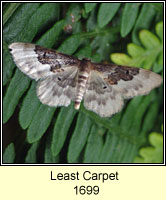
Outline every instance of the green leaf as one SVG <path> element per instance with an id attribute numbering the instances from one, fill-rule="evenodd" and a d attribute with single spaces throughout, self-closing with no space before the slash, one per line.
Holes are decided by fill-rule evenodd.
<path id="1" fill-rule="evenodd" d="M 127 49 L 128 53 L 131 57 L 125 54 L 115 53 L 110 56 L 113 62 L 117 63 L 116 64 L 132 66 L 138 67 L 142 67 L 146 69 L 150 69 L 153 65 L 157 61 L 159 65 L 162 65 L 163 46 L 158 38 L 154 34 L 147 30 L 141 30 L 139 34 L 139 38 L 144 47 L 144 48 L 135 44 L 131 43 L 127 45 Z M 162 68 L 159 66 L 160 70 Z M 156 67 L 155 70 L 156 71 L 157 71 Z"/>
<path id="2" fill-rule="evenodd" d="M 19 117 L 19 122 L 22 128 L 24 129 L 28 128 L 28 127 L 32 121 L 40 105 L 39 99 L 37 98 L 36 91 L 36 84 L 37 83 L 33 82 L 30 89 L 29 90 L 23 101 L 23 103 L 20 110 Z"/>
<path id="3" fill-rule="evenodd" d="M 144 115 L 145 114 L 149 104 L 151 103 L 151 98 L 152 100 L 153 95 L 151 92 L 150 94 L 144 97 L 143 102 L 141 102 L 137 108 L 139 108 L 139 110 L 137 109 L 135 109 L 135 114 L 133 118 L 134 119 L 132 125 L 130 127 L 130 134 L 131 136 L 134 131 L 136 136 L 138 133 L 139 135 L 139 131 L 140 133 L 142 128 L 141 127 L 142 122 L 141 120 Z M 138 99 L 139 101 L 139 98 L 143 98 L 141 97 L 135 97 L 137 98 L 133 99 L 133 101 Z M 127 117 L 126 114 L 125 117 Z M 126 124 L 125 127 L 126 129 Z M 129 117 L 128 119 L 130 119 Z"/>
<path id="4" fill-rule="evenodd" d="M 86 3 L 84 4 L 85 8 L 85 11 L 88 13 L 92 11 L 96 5 L 98 3 Z"/>
<path id="5" fill-rule="evenodd" d="M 156 61 L 153 66 L 153 71 L 157 73 L 158 73 L 162 72 L 163 68 L 163 54 L 161 54 L 159 55 L 158 64 Z"/>
<path id="6" fill-rule="evenodd" d="M 91 58 L 92 50 L 93 49 L 89 46 L 86 46 L 86 47 L 79 50 L 79 51 L 74 55 L 80 59 L 87 58 Z"/>
<path id="7" fill-rule="evenodd" d="M 76 127 L 72 135 L 72 137 L 70 141 L 68 152 L 68 161 L 69 163 L 73 163 L 78 162 L 77 160 L 86 142 L 88 135 L 90 131 L 91 125 L 91 121 L 87 116 L 82 113 L 80 113 L 78 117 Z"/>
<path id="8" fill-rule="evenodd" d="M 3 43 L 3 86 L 5 86 L 12 75 L 14 67 L 13 61 L 10 54 L 9 53 L 8 46 L 4 41 Z"/>
<path id="9" fill-rule="evenodd" d="M 122 127 L 123 131 L 129 132 L 130 129 L 134 123 L 134 121 L 136 117 L 136 111 L 139 106 L 140 106 L 143 101 L 143 98 L 142 97 L 138 97 L 134 98 L 133 100 L 131 100 L 126 109 L 125 114 L 121 119 L 120 125 L 121 123 L 121 129 Z M 133 117 L 133 110 L 135 114 Z"/>
<path id="10" fill-rule="evenodd" d="M 94 9 L 90 14 L 89 18 L 87 19 L 86 26 L 87 32 L 92 31 L 94 31 L 96 29 L 97 25 L 96 13 L 96 9 Z"/>
<path id="11" fill-rule="evenodd" d="M 91 44 L 92 49 L 97 49 L 96 52 L 98 54 L 99 58 L 97 59 L 99 63 L 100 62 L 102 61 L 100 60 L 108 60 L 109 58 L 110 53 L 107 54 L 106 52 L 108 52 L 112 51 L 112 45 L 109 45 L 112 43 L 116 41 L 118 37 L 117 35 L 117 31 L 120 31 L 116 29 L 116 30 L 112 28 L 111 28 L 108 30 L 104 31 L 104 36 L 105 34 L 104 38 L 102 34 L 94 38 L 94 39 Z"/>
<path id="12" fill-rule="evenodd" d="M 163 66 L 163 48 L 159 55 L 158 60 L 158 64 Z M 163 70 L 163 67 L 162 68 Z"/>
<path id="13" fill-rule="evenodd" d="M 23 74 L 22 72 L 17 69 L 8 87 L 5 95 L 3 101 L 3 123 L 6 123 L 8 120 L 12 115 L 19 101 L 19 100 L 23 94 L 27 89 L 29 85 L 30 81 L 30 79 L 24 75 Z"/>
<path id="14" fill-rule="evenodd" d="M 149 141 L 152 146 L 150 147 L 141 148 L 139 152 L 139 153 L 141 157 L 136 157 L 134 161 L 136 163 L 162 163 L 163 161 L 163 135 L 155 132 L 152 132 L 149 136 Z"/>
<path id="15" fill-rule="evenodd" d="M 59 21 L 54 25 L 44 34 L 40 38 L 37 42 L 37 44 L 42 45 L 40 46 L 44 46 L 48 48 L 54 47 L 52 46 L 55 45 L 59 38 L 64 26 L 64 20 L 60 20 L 62 21 Z"/>
<path id="16" fill-rule="evenodd" d="M 3 14 L 3 27 L 5 24 L 15 11 L 21 4 L 22 3 L 7 3 L 7 5 L 5 7 Z"/>
<path id="17" fill-rule="evenodd" d="M 157 119 L 157 115 L 159 111 L 159 107 L 158 103 L 154 101 L 154 102 L 151 103 L 149 107 L 148 111 L 145 116 L 144 119 L 142 127 L 143 132 L 150 132 L 148 131 L 152 130 L 154 124 L 156 119 Z M 149 123 L 150 122 L 152 123 Z"/>
<path id="18" fill-rule="evenodd" d="M 54 22 L 54 20 L 58 19 L 59 15 L 59 4 L 55 3 L 45 3 L 41 5 L 37 10 L 30 18 L 26 24 L 26 25 L 17 38 L 17 41 L 29 42 L 33 40 L 36 35 L 36 34 L 40 32 L 40 29 L 45 28 L 50 23 Z M 46 14 L 49 13 L 51 14 Z"/>
<path id="19" fill-rule="evenodd" d="M 139 32 L 139 37 L 141 42 L 147 50 L 148 49 L 159 48 L 159 50 L 161 45 L 159 39 L 152 33 L 151 32 L 146 30 L 143 30 Z"/>
<path id="20" fill-rule="evenodd" d="M 62 108 L 59 114 L 58 115 L 53 131 L 53 136 L 51 146 L 52 152 L 54 156 L 58 155 L 62 148 L 66 139 L 68 131 L 70 127 L 76 112 L 75 111 L 71 106 L 68 108 Z M 67 112 L 67 116 L 66 114 Z"/>
<path id="21" fill-rule="evenodd" d="M 20 33 L 25 30 L 26 32 L 27 24 L 27 23 L 31 18 L 35 12 L 39 8 L 40 4 L 41 3 L 22 3 L 18 8 L 13 14 L 5 25 L 3 31 L 3 40 L 4 40 L 8 43 L 10 43 L 17 40 L 18 36 L 20 39 Z M 32 28 L 31 26 L 31 30 L 32 32 Z M 31 34 L 30 32 L 27 33 Z"/>
<path id="22" fill-rule="evenodd" d="M 127 49 L 128 53 L 131 57 L 136 57 L 136 59 L 139 55 L 140 56 L 145 53 L 144 47 L 143 49 L 142 47 L 137 45 L 133 43 L 131 43 L 127 45 Z"/>
<path id="23" fill-rule="evenodd" d="M 164 5 L 163 2 L 157 3 L 158 2 L 151 3 L 153 2 L 149 3 L 153 6 L 157 13 L 156 20 L 160 20 L 163 19 L 163 16 L 164 12 L 163 14 L 164 8 L 163 10 Z"/>
<path id="24" fill-rule="evenodd" d="M 11 143 L 5 148 L 5 150 L 3 154 L 3 161 L 4 165 L 6 163 L 14 163 L 15 155 L 15 150 L 14 145 L 15 144 Z"/>
<path id="25" fill-rule="evenodd" d="M 29 143 L 33 143 L 39 140 L 45 132 L 47 129 L 51 121 L 51 120 L 56 108 L 49 107 L 45 105 L 41 104 L 34 117 L 33 116 L 33 120 L 30 125 L 27 132 L 27 140 Z"/>
<path id="26" fill-rule="evenodd" d="M 86 163 L 96 163 L 100 162 L 100 156 L 103 145 L 103 136 L 102 138 L 104 131 L 104 129 L 96 126 L 97 125 L 93 125 L 93 126 L 90 133 L 88 138 L 87 143 L 85 150 L 84 158 L 83 162 Z"/>
<path id="27" fill-rule="evenodd" d="M 158 23 L 157 22 L 156 28 L 156 32 L 162 42 L 163 40 L 163 21 L 162 21 Z"/>
<path id="28" fill-rule="evenodd" d="M 113 62 L 119 65 L 129 65 L 130 61 L 131 63 L 131 59 L 128 55 L 121 53 L 112 53 L 110 57 Z"/>
<path id="29" fill-rule="evenodd" d="M 66 14 L 65 19 L 65 26 L 70 26 L 71 28 L 71 33 L 80 33 L 82 29 L 80 21 L 82 11 L 81 8 L 80 4 L 72 3 L 68 5 L 70 6 L 69 7 Z"/>
<path id="30" fill-rule="evenodd" d="M 141 9 L 141 13 L 140 13 L 135 25 L 134 29 L 132 33 L 132 40 L 135 44 L 140 45 L 140 43 L 138 37 L 138 32 L 142 29 L 148 29 L 153 22 L 154 17 L 156 12 L 155 11 L 154 7 L 150 4 L 146 3 L 144 3 Z"/>
<path id="31" fill-rule="evenodd" d="M 80 4 L 71 3 L 66 14 L 66 19 L 65 17 L 66 22 L 73 23 L 74 25 L 76 21 L 77 23 L 81 17 L 81 8 Z"/>
<path id="32" fill-rule="evenodd" d="M 28 152 L 25 159 L 25 163 L 37 163 L 37 151 L 39 144 L 37 141 L 36 143 L 32 144 L 29 150 L 28 151 Z"/>
<path id="33" fill-rule="evenodd" d="M 73 36 L 72 36 L 66 39 L 58 49 L 59 52 L 63 52 L 63 53 L 71 55 L 72 54 L 76 51 L 80 44 L 81 40 L 82 39 L 78 36 L 80 35 L 75 35 Z"/>
<path id="34" fill-rule="evenodd" d="M 100 8 L 98 14 L 98 24 L 100 28 L 101 28 L 108 24 L 112 19 L 114 17 L 120 6 L 120 3 L 102 3 L 100 6 Z"/>
<path id="35" fill-rule="evenodd" d="M 46 144 L 44 155 L 44 163 L 59 163 L 59 156 L 55 156 L 52 154 L 51 145 L 52 137 L 51 136 L 53 135 L 49 135 L 47 139 Z"/>
<path id="36" fill-rule="evenodd" d="M 106 136 L 105 143 L 102 149 L 102 152 L 100 154 L 100 163 L 112 163 L 116 162 L 117 159 L 115 159 L 117 158 L 113 159 L 113 156 L 116 151 L 120 151 L 120 147 L 117 146 L 119 139 L 116 135 L 112 135 L 109 131 Z"/>
<path id="37" fill-rule="evenodd" d="M 140 3 L 126 3 L 124 9 L 122 16 L 121 31 L 121 36 L 124 37 L 130 32 L 133 27 L 135 23 L 135 21 L 137 17 L 139 9 Z"/>

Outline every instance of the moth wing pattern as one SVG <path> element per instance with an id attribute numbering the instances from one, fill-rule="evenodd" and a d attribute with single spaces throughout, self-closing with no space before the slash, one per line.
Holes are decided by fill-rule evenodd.
<path id="1" fill-rule="evenodd" d="M 38 97 L 42 103 L 51 106 L 68 106 L 75 97 L 75 93 L 76 79 L 78 70 L 78 66 L 80 61 L 74 57 L 59 53 L 52 49 L 48 49 L 34 44 L 28 43 L 12 43 L 9 47 L 15 63 L 20 70 L 31 78 L 38 81 L 37 86 L 37 93 Z"/>
<path id="2" fill-rule="evenodd" d="M 13 43 L 9 45 L 9 49 L 11 53 L 15 63 L 20 70 L 31 78 L 37 80 L 53 75 L 54 73 L 58 73 L 60 71 L 64 68 L 75 66 L 75 67 L 79 64 L 79 60 L 70 56 L 60 53 L 52 49 L 48 49 L 35 44 L 27 43 Z"/>
<path id="3" fill-rule="evenodd" d="M 120 66 L 108 64 L 94 64 L 90 79 L 89 78 L 87 89 L 84 98 L 84 104 L 86 108 L 95 112 L 103 117 L 110 117 L 111 115 L 120 111 L 123 105 L 123 99 L 131 98 L 140 95 L 145 95 L 149 93 L 153 88 L 157 87 L 161 84 L 162 80 L 161 76 L 151 71 L 140 68 Z"/>
<path id="4" fill-rule="evenodd" d="M 162 80 L 161 76 L 151 71 L 139 68 L 109 64 L 92 63 L 87 59 L 80 60 L 71 56 L 60 53 L 52 49 L 45 48 L 31 43 L 13 43 L 8 47 L 18 68 L 29 77 L 38 81 L 37 88 L 37 95 L 41 102 L 50 106 L 68 106 L 72 99 L 75 103 L 75 109 L 79 109 L 80 103 L 84 98 L 84 104 L 87 109 L 95 112 L 102 117 L 110 117 L 115 113 L 120 111 L 124 103 L 124 99 L 131 98 L 140 95 L 147 95 L 153 88 L 157 87 L 161 84 Z"/>
<path id="5" fill-rule="evenodd" d="M 118 83 L 117 88 L 118 86 L 120 91 L 121 91 L 124 98 L 131 98 L 140 95 L 144 95 L 148 94 L 151 90 L 159 86 L 160 85 L 162 80 L 160 75 L 157 74 L 151 71 L 140 68 L 139 73 L 133 77 L 132 81 L 128 81 L 120 80 Z"/>
<path id="6" fill-rule="evenodd" d="M 77 68 L 72 67 L 74 68 L 69 67 L 71 68 L 66 68 L 63 72 L 44 78 L 46 79 L 40 80 L 37 84 L 37 95 L 41 102 L 50 106 L 68 106 L 71 102 L 72 99 L 73 101 L 76 95 L 76 80 L 78 71 Z"/>
<path id="7" fill-rule="evenodd" d="M 9 48 L 13 57 L 15 63 L 20 70 L 31 78 L 36 80 L 36 81 L 40 79 L 41 78 L 48 77 L 46 76 L 52 75 L 52 72 L 50 70 L 50 66 L 47 64 L 44 65 L 38 61 L 38 56 L 35 51 L 35 47 L 36 45 L 29 43 L 11 43 L 13 44 L 9 45 Z"/>
<path id="8" fill-rule="evenodd" d="M 99 74 L 93 71 L 92 73 L 91 71 L 91 76 L 88 82 L 86 91 L 84 97 L 84 106 L 89 110 L 93 111 L 98 114 L 102 117 L 105 117 L 110 116 L 120 111 L 123 105 L 123 101 L 122 97 L 120 93 L 116 91 L 117 90 L 106 82 L 104 80 Z"/>

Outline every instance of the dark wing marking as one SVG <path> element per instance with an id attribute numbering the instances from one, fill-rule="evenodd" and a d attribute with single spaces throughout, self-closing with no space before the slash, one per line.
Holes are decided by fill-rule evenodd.
<path id="1" fill-rule="evenodd" d="M 56 52 L 55 50 L 44 48 L 34 44 L 26 43 L 11 43 L 13 44 L 9 45 L 9 49 L 18 68 L 24 73 L 33 79 L 37 80 L 49 76 L 53 75 L 53 73 L 59 72 L 64 70 L 64 68 L 69 67 L 78 67 L 80 62 L 79 60 L 71 56 Z"/>
<path id="2" fill-rule="evenodd" d="M 100 77 L 106 82 L 111 85 L 125 98 L 130 98 L 139 95 L 143 95 L 147 94 L 153 89 L 161 84 L 162 80 L 161 76 L 151 71 L 140 68 L 124 66 L 121 66 L 108 64 L 103 65 L 99 64 L 93 64 L 93 70 L 97 72 Z"/>

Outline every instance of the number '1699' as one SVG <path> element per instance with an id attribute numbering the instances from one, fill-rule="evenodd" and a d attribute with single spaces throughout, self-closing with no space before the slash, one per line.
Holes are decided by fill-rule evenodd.
<path id="1" fill-rule="evenodd" d="M 99 194 L 99 186 L 92 186 L 88 185 L 90 186 L 75 186 L 74 188 L 77 196 L 79 194 L 83 195 L 88 194 L 89 195 L 94 194 L 95 195 Z"/>

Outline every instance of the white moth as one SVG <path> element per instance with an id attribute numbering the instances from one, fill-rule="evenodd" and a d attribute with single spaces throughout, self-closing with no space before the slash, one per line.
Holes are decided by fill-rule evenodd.
<path id="1" fill-rule="evenodd" d="M 68 106 L 73 100 L 75 103 L 75 109 L 79 109 L 81 101 L 84 99 L 84 106 L 89 110 L 91 110 L 103 117 L 109 117 L 115 113 L 119 112 L 124 104 L 123 99 L 126 98 L 131 98 L 135 96 L 148 94 L 153 88 L 157 87 L 161 84 L 162 80 L 161 76 L 151 71 L 139 68 L 109 64 L 92 63 L 87 59 L 80 60 L 71 56 L 63 54 L 51 49 L 44 48 L 35 44 L 25 43 L 13 43 L 9 45 L 9 49 L 13 57 L 15 63 L 20 70 L 31 78 L 38 81 L 37 88 L 37 95 L 41 102 L 50 106 Z"/>

